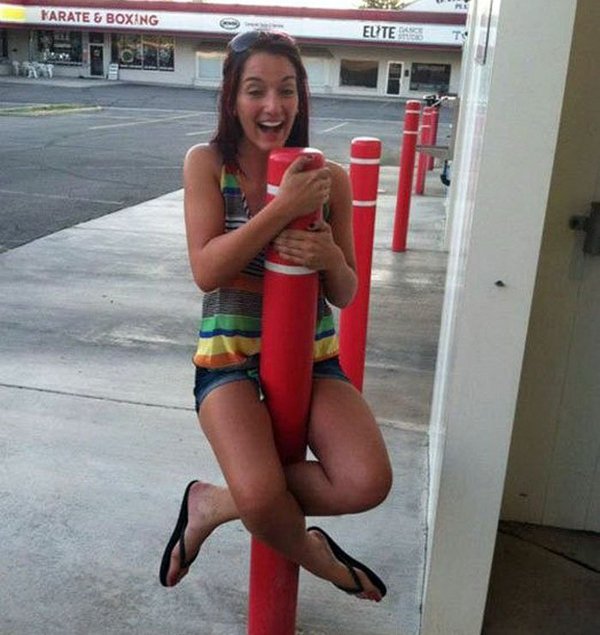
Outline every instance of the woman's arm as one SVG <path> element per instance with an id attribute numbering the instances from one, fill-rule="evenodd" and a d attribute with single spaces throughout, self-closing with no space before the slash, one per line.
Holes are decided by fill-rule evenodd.
<path id="1" fill-rule="evenodd" d="M 257 254 L 295 218 L 319 206 L 329 193 L 329 169 L 301 172 L 307 158 L 296 160 L 285 174 L 278 195 L 257 214 L 235 231 L 225 233 L 224 208 L 220 185 L 221 160 L 216 150 L 209 146 L 195 146 L 187 153 L 184 164 L 184 200 L 186 231 L 189 257 L 194 279 L 202 291 L 209 292 L 232 281 Z"/>
<path id="2" fill-rule="evenodd" d="M 274 244 L 280 255 L 293 263 L 302 265 L 321 272 L 325 295 L 332 304 L 341 308 L 346 306 L 353 300 L 357 286 L 357 277 L 355 271 L 355 259 L 352 226 L 352 199 L 349 179 L 344 169 L 337 164 L 328 162 L 332 180 L 331 191 L 329 200 L 330 212 L 328 223 L 320 222 L 311 231 L 295 230 L 286 230 L 279 235 Z"/>
<path id="3" fill-rule="evenodd" d="M 330 302 L 340 308 L 347 306 L 353 299 L 356 293 L 358 280 L 356 273 L 356 266 L 352 222 L 352 196 L 349 178 L 345 170 L 337 164 L 331 163 L 330 167 L 332 174 L 332 186 L 330 198 L 330 215 L 329 222 L 333 240 L 340 251 L 338 258 L 333 261 L 323 274 L 325 295 Z"/>

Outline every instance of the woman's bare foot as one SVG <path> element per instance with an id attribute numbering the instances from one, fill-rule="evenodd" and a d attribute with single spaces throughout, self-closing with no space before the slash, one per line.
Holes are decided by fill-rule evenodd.
<path id="1" fill-rule="evenodd" d="M 351 567 L 338 560 L 334 554 L 325 535 L 320 531 L 315 529 L 308 532 L 310 537 L 315 540 L 325 559 L 329 560 L 330 570 L 330 575 L 326 578 L 337 586 L 349 592 L 356 597 L 362 599 L 366 599 L 377 602 L 382 601 L 383 595 L 379 588 L 375 585 L 364 571 L 357 567 Z M 359 584 L 350 571 L 350 567 L 357 577 Z M 353 590 L 358 588 L 362 587 L 362 591 L 353 592 Z"/>
<path id="2" fill-rule="evenodd" d="M 207 483 L 197 481 L 190 486 L 187 504 L 188 521 L 181 539 L 184 543 L 185 562 L 181 563 L 181 555 L 180 540 L 175 544 L 171 552 L 169 567 L 166 577 L 166 586 L 171 587 L 176 585 L 188 573 L 190 566 L 197 556 L 203 543 L 216 527 L 235 517 L 235 512 L 231 508 L 232 503 L 227 489 Z"/>

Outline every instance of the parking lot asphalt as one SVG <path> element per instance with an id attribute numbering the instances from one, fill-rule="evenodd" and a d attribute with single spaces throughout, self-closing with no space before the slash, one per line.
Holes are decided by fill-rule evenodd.
<path id="1" fill-rule="evenodd" d="M 142 104 L 146 107 L 174 110 L 211 110 L 215 108 L 217 100 L 217 91 L 209 89 L 121 82 L 117 83 L 90 79 L 81 80 L 61 79 L 32 81 L 24 78 L 0 77 L 0 103 L 26 103 L 33 102 L 59 103 L 65 101 L 71 101 L 93 105 L 137 108 Z M 318 117 L 338 117 L 341 109 L 345 116 L 351 118 L 396 121 L 402 118 L 405 100 L 397 97 L 376 98 L 337 96 L 311 96 L 311 114 Z"/>
<path id="2" fill-rule="evenodd" d="M 85 80 L 33 80 L 5 77 L 0 79 L 0 110 L 22 104 L 66 103 L 98 106 L 99 110 L 86 110 L 40 116 L 13 115 L 0 117 L 0 253 L 54 232 L 170 192 L 181 187 L 181 170 L 185 153 L 190 146 L 209 140 L 215 127 L 216 92 L 189 88 L 161 87 Z M 397 165 L 404 103 L 393 100 L 345 100 L 319 97 L 313 100 L 312 119 L 312 144 L 323 150 L 330 159 L 343 163 L 348 161 L 351 139 L 357 136 L 376 136 L 383 141 L 383 164 Z"/>

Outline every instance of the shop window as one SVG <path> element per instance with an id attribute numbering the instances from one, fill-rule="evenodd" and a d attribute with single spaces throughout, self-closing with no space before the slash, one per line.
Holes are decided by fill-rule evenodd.
<path id="1" fill-rule="evenodd" d="M 346 86 L 372 88 L 376 88 L 378 81 L 378 61 L 366 60 L 354 60 L 342 59 L 340 69 L 340 86 Z"/>
<path id="2" fill-rule="evenodd" d="M 160 36 L 158 44 L 158 64 L 159 70 L 167 70 L 174 71 L 174 58 L 175 42 L 173 37 L 164 36 Z"/>
<path id="3" fill-rule="evenodd" d="M 420 91 L 440 93 L 447 93 L 449 90 L 451 67 L 449 64 L 433 64 L 413 63 L 411 68 L 410 91 Z"/>
<path id="4" fill-rule="evenodd" d="M 197 76 L 202 79 L 220 81 L 222 72 L 222 66 L 225 56 L 224 52 L 212 51 L 197 51 Z"/>
<path id="5" fill-rule="evenodd" d="M 82 65 L 82 36 L 81 32 L 69 31 L 37 31 L 38 56 L 38 60 L 44 63 L 50 63 L 62 65 Z"/>
<path id="6" fill-rule="evenodd" d="M 121 68 L 147 70 L 174 71 L 174 38 L 166 36 L 131 34 L 112 36 L 112 42 L 111 59 L 113 63 L 118 63 Z"/>
<path id="7" fill-rule="evenodd" d="M 143 36 L 143 68 L 149 70 L 154 70 L 158 69 L 158 36 Z"/>

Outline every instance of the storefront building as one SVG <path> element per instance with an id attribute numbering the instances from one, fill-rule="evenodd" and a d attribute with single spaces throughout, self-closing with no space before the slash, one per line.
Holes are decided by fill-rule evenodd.
<path id="1" fill-rule="evenodd" d="M 226 43 L 236 33 L 252 29 L 270 29 L 286 31 L 297 39 L 301 47 L 312 94 L 408 97 L 430 92 L 454 93 L 459 86 L 461 53 L 465 26 L 467 3 L 453 0 L 421 0 L 401 11 L 305 9 L 289 7 L 113 0 L 92 3 L 85 0 L 50 0 L 43 3 L 29 0 L 9 0 L 0 4 L 0 74 L 14 74 L 29 63 L 41 65 L 55 76 L 97 78 L 184 86 L 215 87 L 219 84 Z"/>

